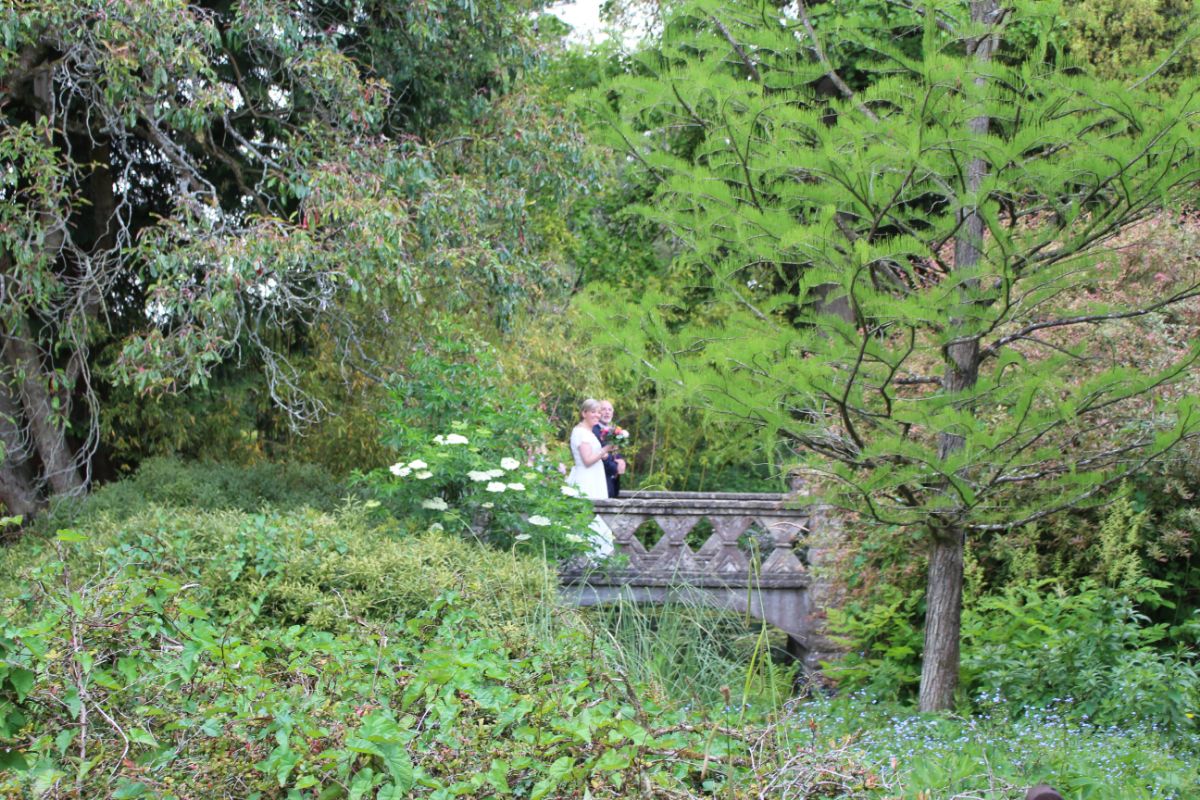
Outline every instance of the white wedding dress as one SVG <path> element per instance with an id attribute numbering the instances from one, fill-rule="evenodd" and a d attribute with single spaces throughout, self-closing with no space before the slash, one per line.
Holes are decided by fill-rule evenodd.
<path id="1" fill-rule="evenodd" d="M 602 460 L 597 460 L 590 466 L 585 466 L 580 450 L 580 445 L 586 442 L 595 453 L 601 451 L 602 444 L 591 430 L 577 426 L 572 429 L 570 440 L 570 448 L 574 463 L 566 481 L 580 490 L 582 495 L 590 499 L 608 499 L 607 483 Z M 614 552 L 612 530 L 597 515 L 590 525 L 592 532 L 590 537 L 595 554 L 599 556 L 608 556 Z"/>

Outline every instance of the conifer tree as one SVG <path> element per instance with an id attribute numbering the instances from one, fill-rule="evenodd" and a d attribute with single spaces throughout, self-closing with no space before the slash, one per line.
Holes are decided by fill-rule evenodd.
<path id="1" fill-rule="evenodd" d="M 1046 46 L 1058 12 L 1053 3 L 945 0 L 877 5 L 887 13 L 861 13 L 837 3 L 688 1 L 669 19 L 645 72 L 610 87 L 612 122 L 632 157 L 658 178 L 657 196 L 643 212 L 666 225 L 678 241 L 677 273 L 686 275 L 691 312 L 679 323 L 680 295 L 647 291 L 644 322 L 660 337 L 659 375 L 693 391 L 717 412 L 738 416 L 792 447 L 824 479 L 822 498 L 856 510 L 862 518 L 914 536 L 929 555 L 920 708 L 950 708 L 957 685 L 964 540 L 1026 524 L 1063 510 L 1101 502 L 1111 487 L 1200 431 L 1200 409 L 1169 390 L 1199 355 L 1194 344 L 1135 357 L 1110 345 L 1114 326 L 1167 314 L 1200 293 L 1193 268 L 1164 268 L 1153 292 L 1105 294 L 1121 277 L 1111 245 L 1195 182 L 1196 86 L 1185 83 L 1169 99 L 1093 77 Z"/>

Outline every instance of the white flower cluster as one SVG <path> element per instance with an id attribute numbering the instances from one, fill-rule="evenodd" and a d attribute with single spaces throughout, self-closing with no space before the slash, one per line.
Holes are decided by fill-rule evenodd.
<path id="1" fill-rule="evenodd" d="M 439 445 L 459 445 L 468 444 L 469 441 L 466 437 L 456 433 L 444 435 L 438 435 L 434 437 L 433 442 Z"/>
<path id="2" fill-rule="evenodd" d="M 499 461 L 499 468 L 468 471 L 467 476 L 472 482 L 485 484 L 484 491 L 494 494 L 526 491 L 526 483 L 504 480 L 508 473 L 521 469 L 521 461 L 516 458 L 504 457 Z M 390 466 L 389 471 L 398 478 L 412 476 L 421 480 L 433 477 L 428 464 L 420 459 L 407 462 L 399 462 Z M 420 501 L 421 508 L 432 511 L 443 512 L 450 510 L 450 505 L 443 496 L 435 496 Z M 459 434 L 453 433 L 434 437 L 434 442 L 439 445 L 457 445 L 468 444 L 468 438 Z M 541 514 L 534 514 L 526 518 L 527 524 L 537 527 L 552 527 L 555 523 L 548 517 Z M 562 495 L 579 498 L 580 492 L 576 487 L 563 485 L 561 489 Z M 523 533 L 513 537 L 518 541 L 524 541 L 531 538 L 529 534 Z M 581 538 L 573 534 L 567 534 L 567 540 L 581 543 Z M 479 505 L 485 509 L 494 509 L 494 502 L 484 502 Z M 527 473 L 526 478 L 535 479 L 535 474 Z M 515 474 L 507 477 L 519 477 Z M 440 525 L 433 523 L 440 529 Z"/>
<path id="3" fill-rule="evenodd" d="M 506 483 L 498 481 L 490 481 L 485 488 L 487 492 L 501 493 L 507 490 L 512 491 L 524 491 L 526 488 L 524 484 L 518 482 Z"/>
<path id="4" fill-rule="evenodd" d="M 432 477 L 432 472 L 428 470 L 428 464 L 419 459 L 407 463 L 399 462 L 390 466 L 389 470 L 395 477 L 406 477 L 410 474 L 416 473 L 413 476 L 418 479 L 424 480 Z"/>

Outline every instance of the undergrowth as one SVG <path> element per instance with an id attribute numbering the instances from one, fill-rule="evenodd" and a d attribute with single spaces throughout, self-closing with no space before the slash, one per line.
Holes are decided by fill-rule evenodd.
<path id="1" fill-rule="evenodd" d="M 624 670 L 606 643 L 558 604 L 544 562 L 433 535 L 412 536 L 372 527 L 368 509 L 353 504 L 332 515 L 314 511 L 204 512 L 149 508 L 119 521 L 103 515 L 50 536 L 28 539 L 5 550 L 0 598 L 0 644 L 6 672 L 0 676 L 0 796 L 8 798 L 310 798 L 738 796 L 760 781 L 759 772 L 775 755 L 766 718 L 725 707 L 687 707 L 652 689 Z M 848 797 L 874 779 L 839 748 L 789 752 L 814 767 L 806 797 Z"/>
<path id="2" fill-rule="evenodd" d="M 1090 674 L 1078 666 L 1060 670 L 1057 684 L 1019 670 L 1036 663 L 1003 644 L 1022 630 L 1028 647 L 1079 660 L 1084 645 L 1109 647 L 1108 669 L 1131 671 L 1123 653 L 1143 649 L 1147 633 L 1096 589 L 1093 597 L 1046 592 L 1012 597 L 1004 607 L 978 606 L 967 663 L 991 693 L 973 699 L 963 717 L 926 717 L 861 693 L 794 700 L 798 671 L 771 658 L 782 642 L 767 628 L 690 602 L 659 608 L 620 603 L 583 614 L 560 603 L 555 572 L 541 559 L 479 546 L 442 533 L 403 529 L 369 503 L 351 501 L 326 512 L 309 507 L 206 510 L 140 502 L 120 510 L 102 503 L 72 516 L 72 526 L 30 535 L 0 550 L 0 798 L 277 798 L 281 799 L 507 797 L 809 798 L 1018 800 L 1031 783 L 1050 781 L 1072 800 L 1179 800 L 1200 795 L 1200 747 L 1187 694 L 1157 727 L 1133 710 L 1112 726 L 1084 717 L 1099 694 L 1042 698 Z M 1051 636 L 1048 614 L 1100 626 L 1083 637 Z M 1181 686 L 1163 684 L 1152 698 L 1168 705 Z"/>

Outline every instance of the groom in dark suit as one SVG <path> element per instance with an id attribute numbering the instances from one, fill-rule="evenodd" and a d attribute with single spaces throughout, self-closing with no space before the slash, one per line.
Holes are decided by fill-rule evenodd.
<path id="1" fill-rule="evenodd" d="M 624 459 L 614 451 L 602 460 L 607 484 L 609 498 L 618 498 L 620 490 L 620 475 L 624 473 L 626 466 Z M 605 400 L 600 403 L 600 421 L 592 430 L 602 445 L 613 442 L 605 442 L 607 432 L 613 429 L 613 421 L 614 408 L 611 401 Z"/>

